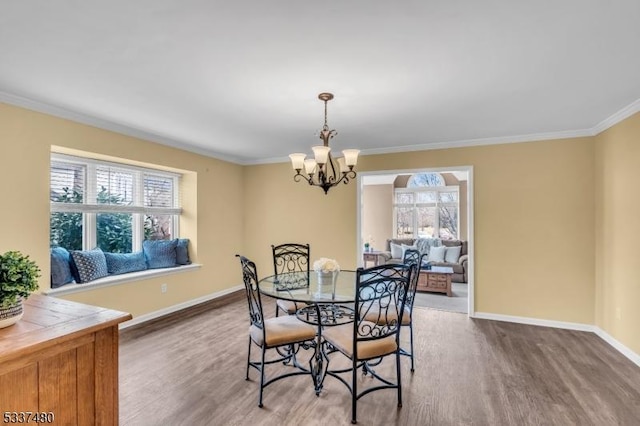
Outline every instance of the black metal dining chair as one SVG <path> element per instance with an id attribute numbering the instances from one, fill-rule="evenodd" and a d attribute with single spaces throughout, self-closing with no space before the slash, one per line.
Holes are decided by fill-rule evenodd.
<path id="1" fill-rule="evenodd" d="M 327 374 L 339 380 L 350 390 L 352 401 L 352 423 L 357 423 L 357 401 L 363 396 L 371 392 L 384 389 L 397 389 L 397 406 L 402 407 L 402 389 L 401 385 L 399 337 L 405 302 L 414 266 L 399 264 L 387 264 L 365 269 L 361 268 L 357 270 L 354 320 L 353 323 L 327 328 L 322 332 L 328 354 L 339 352 L 351 361 L 351 368 L 332 370 L 327 370 Z M 395 356 L 395 365 L 396 375 L 395 382 L 378 374 L 372 367 L 381 363 L 384 357 Z M 378 380 L 379 384 L 367 388 L 358 393 L 357 374 L 358 369 Z M 351 372 L 351 385 L 341 374 Z"/>
<path id="2" fill-rule="evenodd" d="M 410 351 L 400 348 L 401 355 L 409 356 L 411 360 L 411 372 L 414 372 L 414 344 L 413 321 L 413 314 L 412 314 L 420 270 L 423 260 L 427 256 L 416 250 L 410 249 L 405 251 L 403 263 L 410 266 L 414 265 L 414 272 L 412 273 L 411 280 L 407 294 L 404 310 L 404 314 L 402 318 L 402 327 L 409 327 L 410 335 Z"/>
<path id="3" fill-rule="evenodd" d="M 263 391 L 266 386 L 278 380 L 295 375 L 310 374 L 309 370 L 304 368 L 297 363 L 296 356 L 301 347 L 309 348 L 316 336 L 316 327 L 302 322 L 292 315 L 266 319 L 264 317 L 258 283 L 257 269 L 255 263 L 243 256 L 236 255 L 240 260 L 248 305 L 251 324 L 249 330 L 249 342 L 246 372 L 246 380 L 249 380 L 249 368 L 253 367 L 260 372 L 260 378 L 259 407 L 263 407 Z M 271 378 L 265 382 L 265 366 L 273 363 L 282 363 L 295 370 Z M 252 344 L 257 345 L 261 350 L 261 357 L 259 361 L 251 361 L 251 352 Z M 278 354 L 277 358 L 265 361 L 265 352 L 270 349 L 276 349 Z M 284 351 L 278 350 L 284 347 Z"/>
<path id="4" fill-rule="evenodd" d="M 307 282 L 309 282 L 310 264 L 310 244 L 285 243 L 276 246 L 272 245 L 274 273 L 277 280 L 278 275 L 285 273 L 298 272 L 307 274 Z M 301 306 L 296 302 L 278 299 L 276 303 L 276 318 L 279 314 L 280 310 L 290 315 L 295 313 Z"/>
<path id="5" fill-rule="evenodd" d="M 418 264 L 421 260 L 421 252 L 415 249 L 408 249 L 404 251 L 403 259 L 403 263 L 406 264 Z"/>
<path id="6" fill-rule="evenodd" d="M 414 267 L 406 298 L 401 326 L 409 328 L 410 334 L 410 350 L 400 347 L 400 354 L 411 358 L 411 372 L 414 372 L 414 353 L 412 312 L 414 303 L 421 264 L 425 255 L 421 255 L 419 251 L 414 249 L 410 249 L 405 251 L 403 262 L 406 265 Z M 376 311 L 370 311 L 365 319 L 373 322 L 386 319 L 380 316 Z"/>

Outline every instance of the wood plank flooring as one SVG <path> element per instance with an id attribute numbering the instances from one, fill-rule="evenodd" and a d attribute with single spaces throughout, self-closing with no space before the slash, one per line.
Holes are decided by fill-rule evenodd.
<path id="1" fill-rule="evenodd" d="M 417 368 L 413 375 L 409 370 L 409 358 L 402 357 L 403 408 L 396 408 L 396 393 L 392 390 L 376 391 L 358 401 L 358 425 L 640 425 L 640 369 L 592 333 L 471 319 L 463 314 L 416 308 L 414 312 Z M 248 336 L 248 318 L 246 302 L 239 293 L 221 302 L 213 302 L 191 309 L 184 315 L 174 315 L 122 331 L 120 351 L 120 425 L 350 425 L 350 396 L 344 385 L 328 376 L 322 394 L 316 398 L 310 376 L 297 376 L 269 385 L 264 392 L 264 408 L 258 408 L 259 377 L 255 369 L 250 372 L 251 381 L 244 381 Z M 393 362 L 386 362 L 376 370 L 384 374 L 393 374 Z M 265 312 L 274 313 L 275 305 L 265 299 Z M 268 372 L 289 368 L 276 363 Z M 368 377 L 360 377 L 361 386 L 372 382 Z M 338 364 L 339 354 L 335 354 L 331 366 Z M 403 341 L 408 342 L 408 333 L 403 333 Z"/>

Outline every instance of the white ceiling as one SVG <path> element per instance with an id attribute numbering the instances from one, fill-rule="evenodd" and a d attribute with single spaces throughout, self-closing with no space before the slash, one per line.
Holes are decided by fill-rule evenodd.
<path id="1" fill-rule="evenodd" d="M 329 126 L 339 131 L 331 146 L 336 150 L 352 147 L 371 153 L 488 142 L 591 134 L 601 121 L 640 100 L 640 0 L 490 0 L 412 1 L 364 0 L 311 2 L 295 0 L 213 0 L 7 1 L 0 2 L 0 100 L 42 109 L 103 127 L 246 164 L 284 159 L 291 152 L 309 152 L 323 121 L 323 107 L 316 94 L 326 90 L 336 94 L 329 104 Z"/>

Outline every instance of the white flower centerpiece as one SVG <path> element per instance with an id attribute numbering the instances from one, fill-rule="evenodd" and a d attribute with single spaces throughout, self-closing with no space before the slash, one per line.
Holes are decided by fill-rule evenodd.
<path id="1" fill-rule="evenodd" d="M 323 257 L 315 261 L 313 265 L 314 270 L 318 276 L 318 281 L 319 285 L 328 284 L 332 285 L 335 281 L 335 279 L 340 270 L 339 264 L 336 260 Z"/>

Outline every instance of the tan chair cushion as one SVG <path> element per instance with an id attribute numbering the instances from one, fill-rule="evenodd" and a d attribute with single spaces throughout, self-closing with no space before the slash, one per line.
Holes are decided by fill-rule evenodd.
<path id="1" fill-rule="evenodd" d="M 307 305 L 301 303 L 297 304 L 296 303 L 296 302 L 286 300 L 278 299 L 277 302 L 276 302 L 280 309 L 288 314 L 293 314 L 301 307 L 305 306 Z"/>
<path id="2" fill-rule="evenodd" d="M 277 346 L 314 339 L 316 334 L 316 327 L 302 322 L 294 316 L 282 316 L 265 320 L 264 323 L 266 338 L 266 347 L 272 347 Z M 258 346 L 263 346 L 263 335 L 262 330 L 252 324 L 249 330 L 251 338 Z"/>
<path id="3" fill-rule="evenodd" d="M 390 306 L 388 312 L 380 315 L 378 313 L 379 306 L 377 304 L 372 306 L 365 316 L 364 319 L 368 321 L 377 323 L 380 325 L 384 324 L 388 321 L 397 320 L 397 315 L 395 306 Z M 404 314 L 402 316 L 402 325 L 410 325 L 411 321 L 411 313 L 409 308 L 405 306 L 404 310 Z"/>
<path id="4" fill-rule="evenodd" d="M 353 358 L 353 341 L 354 325 L 352 323 L 344 325 L 324 328 L 323 333 L 323 338 L 343 353 L 350 358 Z M 368 341 L 359 341 L 357 345 L 358 359 L 367 359 L 374 358 L 393 353 L 397 350 L 397 347 L 395 335 L 391 335 L 381 339 Z M 374 324 L 363 320 L 360 327 Z"/>

